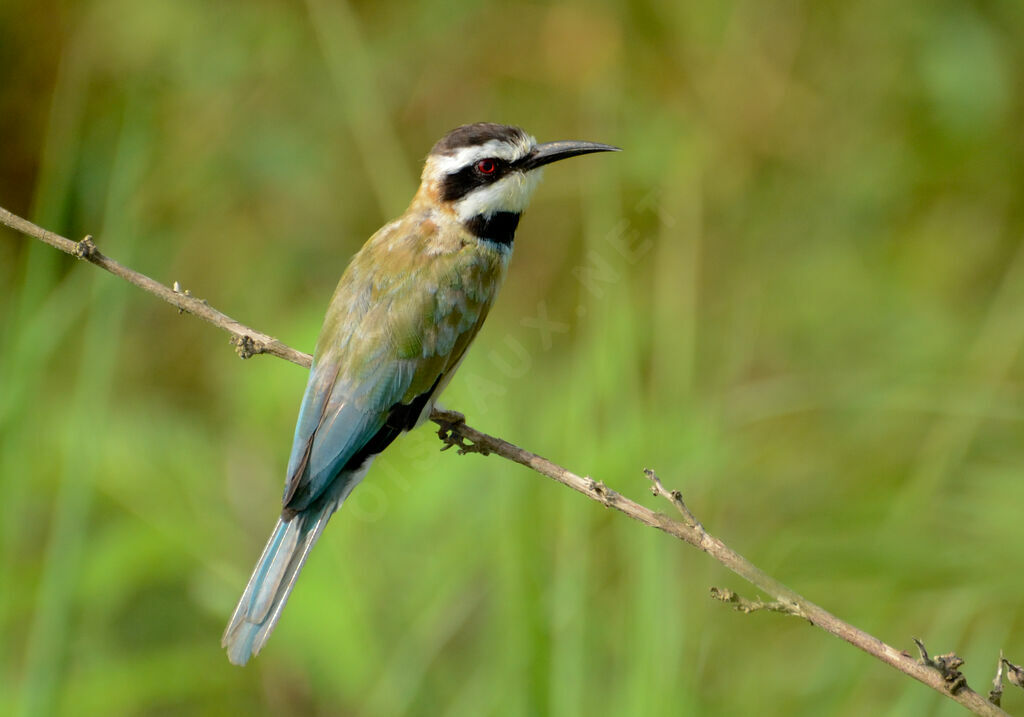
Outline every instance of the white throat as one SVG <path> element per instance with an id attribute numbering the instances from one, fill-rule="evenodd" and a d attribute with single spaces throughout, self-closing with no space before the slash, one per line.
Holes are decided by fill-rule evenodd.
<path id="1" fill-rule="evenodd" d="M 539 169 L 526 172 L 513 171 L 492 184 L 475 189 L 454 203 L 454 210 L 461 221 L 467 221 L 478 215 L 489 217 L 498 212 L 522 213 L 528 205 L 533 192 L 541 178 Z"/>

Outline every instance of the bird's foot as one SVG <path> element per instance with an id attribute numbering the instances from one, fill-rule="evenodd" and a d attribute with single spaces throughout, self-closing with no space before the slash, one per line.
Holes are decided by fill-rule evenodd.
<path id="1" fill-rule="evenodd" d="M 464 414 L 435 406 L 430 419 L 439 425 L 438 435 L 444 444 L 441 450 L 445 451 L 453 447 L 457 448 L 460 455 L 470 452 L 482 452 L 472 442 L 468 441 L 459 429 L 465 425 L 465 418 Z"/>

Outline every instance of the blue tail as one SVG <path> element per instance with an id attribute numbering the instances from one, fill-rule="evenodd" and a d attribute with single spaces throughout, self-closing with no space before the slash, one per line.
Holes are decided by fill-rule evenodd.
<path id="1" fill-rule="evenodd" d="M 294 586 L 299 573 L 330 517 L 338 508 L 363 475 L 348 475 L 349 480 L 338 480 L 340 490 L 331 491 L 305 510 L 296 514 L 288 520 L 279 519 L 231 618 L 222 638 L 222 647 L 227 648 L 229 660 L 236 665 L 244 665 L 250 657 L 259 653 L 275 626 Z"/>

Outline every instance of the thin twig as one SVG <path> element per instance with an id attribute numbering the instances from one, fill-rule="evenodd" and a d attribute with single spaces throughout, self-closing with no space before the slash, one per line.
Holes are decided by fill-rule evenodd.
<path id="1" fill-rule="evenodd" d="M 1006 669 L 1006 677 L 1011 684 L 1017 687 L 1024 689 L 1024 669 L 1019 665 L 1015 664 L 1004 658 L 1002 662 Z"/>
<path id="2" fill-rule="evenodd" d="M 206 301 L 196 298 L 189 292 L 177 291 L 117 262 L 99 251 L 91 236 L 77 242 L 44 229 L 0 207 L 0 222 L 24 234 L 40 240 L 63 252 L 94 264 L 177 307 L 181 311 L 193 314 L 229 332 L 239 355 L 244 359 L 259 354 L 270 354 L 287 360 L 307 368 L 311 365 L 312 357 L 294 349 L 268 335 L 250 328 L 209 306 Z"/>
<path id="3" fill-rule="evenodd" d="M 652 482 L 652 488 L 651 490 L 653 495 L 662 497 L 671 502 L 682 516 L 689 526 L 700 532 L 704 532 L 703 526 L 693 515 L 684 503 L 680 490 L 666 490 L 654 470 L 647 468 L 643 472 Z"/>
<path id="4" fill-rule="evenodd" d="M 712 598 L 729 604 L 736 610 L 748 614 L 762 610 L 782 613 L 799 617 L 804 617 L 799 611 L 798 606 L 778 601 L 749 600 L 728 589 L 723 589 L 712 586 L 710 592 Z"/>
<path id="5" fill-rule="evenodd" d="M 1001 700 L 1003 692 L 1003 675 L 1004 659 L 1003 652 L 1001 649 L 997 665 L 997 671 L 992 683 L 992 687 L 988 695 L 988 701 L 997 706 L 1001 706 Z"/>
<path id="6" fill-rule="evenodd" d="M 493 454 L 525 466 L 639 522 L 667 533 L 707 553 L 722 565 L 775 599 L 769 603 L 749 602 L 731 594 L 726 600 L 735 604 L 751 606 L 749 610 L 766 609 L 799 616 L 816 626 L 842 639 L 959 703 L 977 715 L 1002 715 L 1006 713 L 958 680 L 951 684 L 946 678 L 956 666 L 929 660 L 920 642 L 923 663 L 919 663 L 906 653 L 841 620 L 793 591 L 758 568 L 704 529 L 685 505 L 679 492 L 666 490 L 653 471 L 645 472 L 652 483 L 652 493 L 668 499 L 684 518 L 685 522 L 677 521 L 637 503 L 608 488 L 603 482 L 580 476 L 548 460 L 500 438 L 483 433 L 466 424 L 463 415 L 453 411 L 435 409 L 430 418 L 439 425 L 438 433 L 447 448 L 456 447 L 459 453 Z M 264 353 L 280 357 L 307 368 L 311 365 L 311 357 L 267 335 L 252 329 L 216 310 L 187 292 L 177 291 L 122 265 L 99 252 L 90 236 L 78 243 L 48 231 L 0 207 L 0 222 L 22 233 L 40 240 L 64 252 L 95 264 L 178 307 L 228 331 L 242 358 Z"/>
<path id="7" fill-rule="evenodd" d="M 758 568 L 704 529 L 671 519 L 629 499 L 590 478 L 580 476 L 544 458 L 497 437 L 483 433 L 466 424 L 462 415 L 456 412 L 435 410 L 430 418 L 440 426 L 439 435 L 446 445 L 457 447 L 460 454 L 473 453 L 494 454 L 520 464 L 573 489 L 644 524 L 663 531 L 706 552 L 722 565 L 774 598 L 772 610 L 802 617 L 812 624 L 840 638 L 952 699 L 978 715 L 1003 715 L 1007 714 L 964 685 L 952 692 L 942 672 L 933 666 L 918 663 L 908 654 L 843 621 L 790 589 Z"/>

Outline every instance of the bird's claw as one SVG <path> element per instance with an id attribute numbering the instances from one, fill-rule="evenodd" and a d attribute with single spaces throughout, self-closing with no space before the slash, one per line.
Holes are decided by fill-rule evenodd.
<path id="1" fill-rule="evenodd" d="M 466 423 L 464 414 L 459 412 L 435 407 L 430 419 L 439 425 L 437 434 L 444 444 L 440 451 L 446 451 L 453 447 L 457 448 L 459 455 L 474 452 L 488 455 L 487 451 L 466 438 L 458 429 Z"/>

